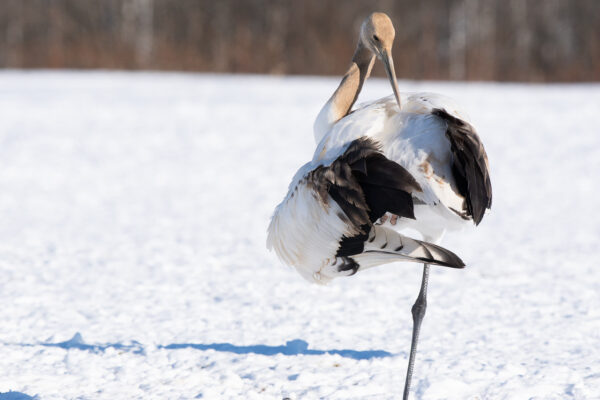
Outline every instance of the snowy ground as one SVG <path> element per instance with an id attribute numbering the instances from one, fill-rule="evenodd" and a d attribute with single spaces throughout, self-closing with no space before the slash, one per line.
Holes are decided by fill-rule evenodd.
<path id="1" fill-rule="evenodd" d="M 421 268 L 416 264 L 395 264 L 370 270 L 323 288 L 309 285 L 265 250 L 265 232 L 272 209 L 283 197 L 294 171 L 313 155 L 312 120 L 337 84 L 337 79 L 217 76 L 176 74 L 7 72 L 0 75 L 0 399 L 283 399 L 397 399 L 402 388 L 411 328 L 410 308 L 418 290 Z M 600 85 L 509 85 L 399 82 L 403 91 L 437 91 L 453 96 L 468 109 L 486 145 L 492 169 L 494 207 L 478 229 L 447 238 L 444 243 L 468 262 L 467 270 L 432 269 L 429 300 L 415 372 L 414 393 L 421 399 L 594 399 L 600 392 L 600 265 L 596 257 L 600 234 L 599 196 L 600 150 Z M 391 93 L 384 80 L 369 80 L 362 101 Z"/>

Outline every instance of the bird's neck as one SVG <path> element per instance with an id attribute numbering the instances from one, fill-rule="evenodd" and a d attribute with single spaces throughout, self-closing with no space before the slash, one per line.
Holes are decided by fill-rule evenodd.
<path id="1" fill-rule="evenodd" d="M 364 82 L 369 76 L 374 63 L 375 57 L 371 51 L 365 47 L 359 42 L 351 62 L 350 66 L 335 92 L 321 110 L 315 122 L 314 131 L 316 141 L 319 142 L 334 124 L 349 113 L 361 90 Z"/>

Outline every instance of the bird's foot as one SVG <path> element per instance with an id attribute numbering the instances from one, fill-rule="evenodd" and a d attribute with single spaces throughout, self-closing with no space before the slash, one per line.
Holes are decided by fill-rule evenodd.
<path id="1" fill-rule="evenodd" d="M 392 225 L 396 225 L 397 222 L 399 217 L 398 216 L 394 214 L 386 213 L 380 219 L 380 224 L 384 224 L 389 218 L 391 226 Z"/>

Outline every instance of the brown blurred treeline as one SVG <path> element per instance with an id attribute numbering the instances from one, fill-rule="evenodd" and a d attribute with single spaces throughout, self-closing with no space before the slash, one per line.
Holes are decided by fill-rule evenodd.
<path id="1" fill-rule="evenodd" d="M 0 68 L 106 68 L 290 74 L 343 74 L 355 46 L 360 22 L 372 11 L 385 11 L 393 19 L 397 32 L 394 50 L 397 74 L 400 78 L 423 79 L 526 81 L 600 81 L 600 0 L 248 0 L 0 0 Z"/>

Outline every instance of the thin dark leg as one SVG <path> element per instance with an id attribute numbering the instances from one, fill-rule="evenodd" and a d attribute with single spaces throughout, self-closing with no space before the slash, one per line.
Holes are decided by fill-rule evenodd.
<path id="1" fill-rule="evenodd" d="M 404 400 L 408 400 L 409 395 L 414 364 L 417 348 L 418 339 L 421 325 L 427 306 L 427 301 L 426 299 L 429 273 L 429 264 L 424 264 L 422 280 L 420 291 L 418 296 L 411 310 L 413 318 L 413 328 L 411 346 L 409 361 L 406 378 L 403 397 Z"/>

